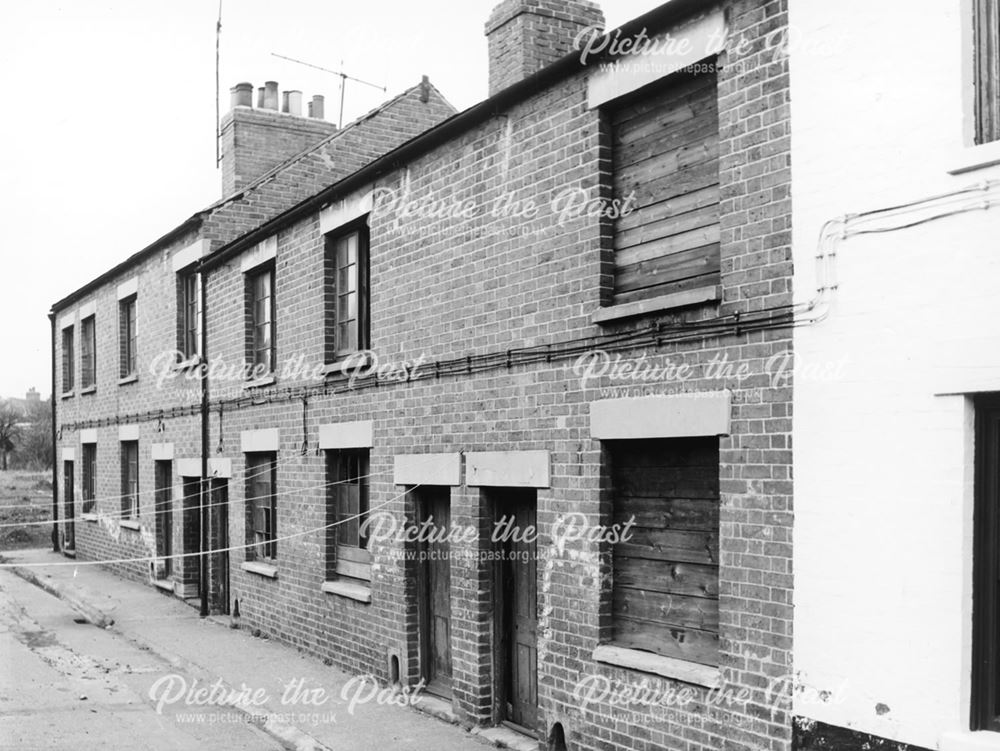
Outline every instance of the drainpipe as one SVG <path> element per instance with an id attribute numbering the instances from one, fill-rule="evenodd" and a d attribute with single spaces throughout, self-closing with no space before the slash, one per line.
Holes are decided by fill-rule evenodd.
<path id="1" fill-rule="evenodd" d="M 58 470 L 56 458 L 57 454 L 56 439 L 57 433 L 56 424 L 56 402 L 55 398 L 56 388 L 56 320 L 54 311 L 49 313 L 51 332 L 51 394 L 50 398 L 51 406 L 52 466 L 52 514 L 53 524 L 51 537 L 54 552 L 59 552 L 60 548 L 58 524 L 59 514 Z"/>
<path id="2" fill-rule="evenodd" d="M 208 507 L 211 481 L 208 474 L 209 408 L 209 391 L 207 345 L 207 272 L 200 269 L 201 325 L 201 364 L 201 486 L 200 513 L 201 525 L 199 567 L 200 616 L 205 617 L 209 615 L 208 598 L 208 565 L 207 552 L 209 548 L 209 518 Z"/>

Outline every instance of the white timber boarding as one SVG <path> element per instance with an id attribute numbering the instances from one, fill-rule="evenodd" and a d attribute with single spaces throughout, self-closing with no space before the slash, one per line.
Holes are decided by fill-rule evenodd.
<path id="1" fill-rule="evenodd" d="M 794 329 L 794 635 L 795 715 L 930 749 L 1000 749 L 1000 733 L 970 733 L 972 608 L 973 436 L 971 392 L 1000 390 L 1000 208 L 967 212 L 906 229 L 845 239 L 836 250 L 836 291 L 826 320 Z M 915 5 L 907 0 L 829 2 L 800 0 L 790 3 L 790 25 L 800 42 L 790 45 L 794 278 L 797 301 L 808 301 L 816 287 L 814 260 L 820 226 L 839 215 L 897 205 L 1000 177 L 995 146 L 970 147 L 970 2 L 953 0 Z"/>

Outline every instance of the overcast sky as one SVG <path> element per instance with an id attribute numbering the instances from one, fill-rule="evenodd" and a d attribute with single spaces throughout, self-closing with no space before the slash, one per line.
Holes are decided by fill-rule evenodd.
<path id="1" fill-rule="evenodd" d="M 51 304 L 151 242 L 220 195 L 220 176 L 215 165 L 215 23 L 219 5 L 212 0 L 175 0 L 165 3 L 82 0 L 20 0 L 3 8 L 6 37 L 0 49 L 0 83 L 4 104 L 0 121 L 0 185 L 4 235 L 0 248 L 0 396 L 20 396 L 33 385 L 46 397 L 50 392 L 48 311 Z M 225 0 L 221 52 L 222 114 L 228 110 L 229 88 L 239 81 L 277 80 L 280 88 L 327 96 L 326 119 L 337 120 L 340 78 L 273 57 L 272 53 L 290 56 L 385 86 L 386 92 L 349 81 L 346 92 L 345 123 L 416 83 L 424 73 L 460 111 L 487 96 L 487 60 L 483 27 L 495 0 L 344 1 L 340 0 Z M 610 28 L 662 4 L 662 0 L 610 0 L 602 4 Z"/>

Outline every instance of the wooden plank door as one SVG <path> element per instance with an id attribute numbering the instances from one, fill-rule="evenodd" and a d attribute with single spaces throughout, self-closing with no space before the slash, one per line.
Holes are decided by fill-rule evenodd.
<path id="1" fill-rule="evenodd" d="M 172 572 L 172 544 L 173 540 L 172 527 L 172 461 L 159 460 L 154 463 L 154 505 L 156 540 L 156 553 L 163 561 L 161 570 L 157 572 L 158 578 L 166 578 Z"/>
<path id="2" fill-rule="evenodd" d="M 190 554 L 198 553 L 201 549 L 201 517 L 200 478 L 184 477 L 183 482 L 182 540 L 183 552 L 187 554 L 181 561 L 181 574 L 180 581 L 185 597 L 193 597 L 200 587 L 200 575 L 199 556 Z"/>
<path id="3" fill-rule="evenodd" d="M 1000 732 L 1000 397 L 983 398 L 977 403 L 976 448 L 976 481 L 974 572 L 972 730 Z"/>
<path id="4" fill-rule="evenodd" d="M 537 611 L 536 544 L 533 534 L 526 536 L 522 533 L 536 529 L 536 493 L 532 490 L 504 491 L 496 506 L 498 521 L 512 517 L 514 532 L 498 541 L 502 552 L 497 590 L 500 596 L 498 606 L 503 696 L 502 705 L 505 720 L 532 731 L 537 725 Z"/>
<path id="5" fill-rule="evenodd" d="M 452 662 L 450 647 L 450 628 L 451 620 L 450 597 L 450 575 L 449 544 L 447 539 L 439 539 L 436 531 L 434 539 L 421 541 L 420 582 L 420 619 L 422 676 L 427 684 L 427 690 L 440 696 L 451 697 Z M 446 487 L 426 487 L 420 490 L 420 522 L 430 521 L 442 537 L 450 527 L 450 515 L 449 492 Z"/>
<path id="6" fill-rule="evenodd" d="M 209 590 L 210 608 L 213 614 L 229 614 L 229 532 L 228 481 L 216 479 L 211 481 L 209 519 L 209 549 L 215 552 L 209 556 Z"/>
<path id="7" fill-rule="evenodd" d="M 65 522 L 63 526 L 63 550 L 75 550 L 75 528 L 74 524 L 75 514 L 75 500 L 74 461 L 64 461 L 64 516 Z"/>

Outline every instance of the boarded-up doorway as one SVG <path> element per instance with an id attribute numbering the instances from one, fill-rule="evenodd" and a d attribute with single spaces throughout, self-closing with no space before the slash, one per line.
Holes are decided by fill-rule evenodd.
<path id="1" fill-rule="evenodd" d="M 419 489 L 418 497 L 419 524 L 430 531 L 419 542 L 418 599 L 420 624 L 421 676 L 426 682 L 426 691 L 447 698 L 451 696 L 452 662 L 450 644 L 451 620 L 450 587 L 450 548 L 447 536 L 450 525 L 449 489 L 445 487 L 426 486 Z"/>
<path id="2" fill-rule="evenodd" d="M 209 601 L 210 611 L 214 614 L 229 614 L 229 530 L 228 481 L 224 479 L 213 479 L 211 483 L 209 517 L 209 549 L 212 553 L 209 558 Z"/>
<path id="3" fill-rule="evenodd" d="M 495 636 L 498 672 L 496 684 L 501 720 L 532 732 L 537 724 L 538 705 L 537 686 L 537 591 L 536 568 L 536 490 L 518 489 L 491 489 L 487 492 L 494 505 L 496 521 L 501 532 L 495 536 L 498 558 L 495 570 Z"/>

